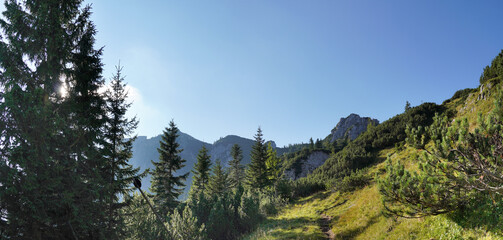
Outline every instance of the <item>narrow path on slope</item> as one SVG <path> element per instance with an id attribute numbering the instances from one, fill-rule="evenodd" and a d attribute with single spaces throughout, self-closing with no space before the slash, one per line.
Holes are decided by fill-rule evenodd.
<path id="1" fill-rule="evenodd" d="M 332 217 L 325 214 L 321 214 L 320 225 L 320 227 L 323 233 L 326 235 L 327 239 L 335 239 L 335 235 L 331 229 L 330 226 L 330 222 L 332 218 Z"/>

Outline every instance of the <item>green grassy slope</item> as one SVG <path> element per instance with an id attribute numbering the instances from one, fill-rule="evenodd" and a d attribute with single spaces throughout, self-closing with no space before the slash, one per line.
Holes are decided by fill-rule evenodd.
<path id="1" fill-rule="evenodd" d="M 270 217 L 259 226 L 256 231 L 247 235 L 242 239 L 326 239 L 327 235 L 322 230 L 322 216 L 329 216 L 329 225 L 336 239 L 503 239 L 503 202 L 490 200 L 478 202 L 474 208 L 442 215 L 411 219 L 384 216 L 380 195 L 374 178 L 384 175 L 384 162 L 376 159 L 384 159 L 388 156 L 394 161 L 400 161 L 409 169 L 417 169 L 416 163 L 411 160 L 410 155 L 415 154 L 415 150 L 407 147 L 399 148 L 388 147 L 375 152 L 372 157 L 376 158 L 375 164 L 369 166 L 365 174 L 372 179 L 367 185 L 354 191 L 348 192 L 330 191 L 320 192 L 298 200 L 284 208 L 277 216 Z M 486 114 L 492 110 L 494 97 L 497 89 L 503 85 L 497 79 L 483 83 L 479 88 L 458 93 L 443 104 L 445 111 L 451 112 L 454 118 L 468 118 L 473 129 L 476 124 L 477 114 Z"/>

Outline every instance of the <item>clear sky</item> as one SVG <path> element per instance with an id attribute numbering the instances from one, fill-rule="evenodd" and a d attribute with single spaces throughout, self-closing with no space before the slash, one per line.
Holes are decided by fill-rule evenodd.
<path id="1" fill-rule="evenodd" d="M 262 127 L 265 139 L 275 141 L 280 146 L 326 137 L 341 118 L 353 113 L 376 118 L 381 122 L 403 112 L 406 100 L 414 106 L 426 102 L 440 103 L 453 95 L 456 90 L 477 87 L 482 69 L 503 49 L 503 36 L 501 16 L 503 1 L 438 1 L 434 0 L 410 1 L 291 1 L 244 1 L 240 0 L 218 1 L 191 1 L 87 0 L 93 7 L 92 19 L 98 27 L 97 44 L 104 47 L 105 76 L 110 79 L 120 59 L 135 102 L 130 112 L 140 119 L 138 134 L 151 137 L 160 134 L 172 118 L 182 131 L 209 143 L 229 134 L 252 138 L 258 126 Z"/>

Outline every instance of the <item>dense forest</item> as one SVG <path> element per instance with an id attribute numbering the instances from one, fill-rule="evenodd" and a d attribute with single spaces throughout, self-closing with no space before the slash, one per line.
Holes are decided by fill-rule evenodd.
<path id="1" fill-rule="evenodd" d="M 413 107 L 407 102 L 403 112 L 378 125 L 369 122 L 366 131 L 352 141 L 347 138 L 331 141 L 329 137 L 289 146 L 281 155 L 264 137 L 261 128 L 257 129 L 248 164 L 243 164 L 243 149 L 237 144 L 233 145 L 229 155 L 233 158 L 226 166 L 219 161 L 212 161 L 207 148 L 203 144 L 191 171 L 192 181 L 187 200 L 179 200 L 190 172 L 181 171 L 187 162 L 179 155 L 183 151 L 177 141 L 180 131 L 173 120 L 165 128 L 157 149 L 160 158 L 152 161 L 153 169 L 141 171 L 130 164 L 138 119 L 125 117 L 130 105 L 121 65 L 117 66 L 114 76 L 108 81 L 102 75 L 104 66 L 102 62 L 103 48 L 95 45 L 96 28 L 91 19 L 91 7 L 82 5 L 81 0 L 47 1 L 5 1 L 6 10 L 0 22 L 0 216 L 0 239 L 238 239 L 244 237 L 258 238 L 269 233 L 259 229 L 277 227 L 285 223 L 271 220 L 299 204 L 307 204 L 309 198 L 325 199 L 330 193 L 335 198 L 326 202 L 330 206 L 315 215 L 344 205 L 348 200 L 338 200 L 338 196 L 348 196 L 371 186 L 378 188 L 381 210 L 376 218 L 392 222 L 386 231 L 392 233 L 398 218 L 420 218 L 445 214 L 462 221 L 468 228 L 474 225 L 473 220 L 465 216 L 467 212 L 481 209 L 486 212 L 481 225 L 494 232 L 500 225 L 503 187 L 503 94 L 500 89 L 503 72 L 503 51 L 484 69 L 480 79 L 481 86 L 486 86 L 491 104 L 480 115 L 462 109 L 479 89 L 460 90 L 442 104 L 426 103 Z M 285 169 L 300 171 L 300 160 L 308 158 L 314 151 L 330 154 L 325 162 L 306 177 L 294 181 L 285 177 Z M 338 228 L 329 222 L 338 220 L 324 216 L 318 223 L 318 234 L 323 227 L 325 235 L 316 235 L 312 238 L 333 238 L 326 228 Z M 141 178 L 151 174 L 150 192 L 141 191 Z M 338 237 L 350 239 L 366 229 L 342 232 Z M 310 232 L 306 224 L 312 220 L 299 218 L 295 224 L 301 223 L 304 232 Z M 293 237 L 276 235 L 274 239 Z M 294 230 L 298 225 L 289 225 Z"/>

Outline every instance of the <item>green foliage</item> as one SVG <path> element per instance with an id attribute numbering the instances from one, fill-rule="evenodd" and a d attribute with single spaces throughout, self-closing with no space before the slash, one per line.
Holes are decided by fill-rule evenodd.
<path id="1" fill-rule="evenodd" d="M 408 145 L 418 149 L 420 148 L 424 148 L 428 140 L 424 134 L 428 129 L 422 126 L 420 126 L 417 128 L 410 128 L 408 125 L 405 130 L 405 132 L 407 135 L 406 142 Z"/>
<path id="2" fill-rule="evenodd" d="M 265 164 L 266 165 L 267 177 L 270 183 L 274 186 L 276 186 L 278 182 L 281 178 L 283 174 L 283 172 L 281 166 L 281 160 L 277 155 L 276 151 L 272 146 L 270 142 L 268 145 L 267 143 L 267 158 Z"/>
<path id="3" fill-rule="evenodd" d="M 122 210 L 122 214 L 128 216 L 126 219 L 126 226 L 125 230 L 127 230 L 126 239 L 143 239 L 147 240 L 168 239 L 178 240 L 193 239 L 206 239 L 206 230 L 204 224 L 200 224 L 197 218 L 193 213 L 189 206 L 184 207 L 183 210 L 176 210 L 168 217 L 169 221 L 166 221 L 163 226 L 158 220 L 155 215 L 148 206 L 147 202 L 139 194 L 135 194 L 127 200 L 131 203 L 128 207 Z"/>
<path id="4" fill-rule="evenodd" d="M 265 216 L 269 216 L 277 214 L 280 207 L 284 206 L 286 203 L 285 199 L 280 196 L 277 195 L 269 192 L 261 192 L 260 196 L 259 209 L 260 213 L 261 213 Z"/>
<path id="5" fill-rule="evenodd" d="M 453 101 L 457 99 L 460 99 L 460 103 L 464 103 L 467 98 L 468 98 L 469 94 L 475 92 L 476 89 L 471 88 L 467 88 L 465 89 L 459 90 L 455 92 L 453 96 L 449 99 L 446 100 L 441 104 L 444 105 Z"/>
<path id="6" fill-rule="evenodd" d="M 440 106 L 433 103 L 425 103 L 390 119 L 376 126 L 369 127 L 366 132 L 362 133 L 359 137 L 352 141 L 340 151 L 329 157 L 323 165 L 316 169 L 308 177 L 312 181 L 316 181 L 322 184 L 341 180 L 355 171 L 369 166 L 379 160 L 378 156 L 376 155 L 379 150 L 394 146 L 397 143 L 404 141 L 406 138 L 406 126 L 421 126 L 419 125 L 427 126 L 431 124 L 433 116 L 437 112 L 443 112 L 445 107 Z"/>
<path id="7" fill-rule="evenodd" d="M 229 202 L 233 199 L 230 199 L 228 193 L 226 195 L 218 198 L 214 203 L 211 210 L 208 221 L 208 236 L 212 239 L 235 239 L 238 234 L 236 226 L 236 219 L 234 219 L 234 212 L 233 205 Z"/>
<path id="8" fill-rule="evenodd" d="M 242 232 L 247 232 L 251 230 L 264 218 L 262 214 L 260 214 L 260 200 L 257 193 L 251 191 L 247 191 L 243 193 L 238 210 L 240 221 L 240 227 Z"/>
<path id="9" fill-rule="evenodd" d="M 243 156 L 241 148 L 238 144 L 234 144 L 231 149 L 231 155 L 232 159 L 229 163 L 229 179 L 230 183 L 233 188 L 236 188 L 243 185 L 244 176 L 244 167 L 241 163 Z"/>
<path id="10" fill-rule="evenodd" d="M 356 170 L 343 178 L 342 180 L 332 181 L 330 185 L 334 190 L 342 192 L 349 192 L 364 187 L 369 184 L 371 179 L 364 170 Z"/>
<path id="11" fill-rule="evenodd" d="M 503 49 L 492 61 L 490 66 L 486 66 L 484 69 L 482 74 L 480 78 L 480 84 L 482 84 L 488 81 L 489 80 L 497 78 L 500 79 L 503 77 Z"/>
<path id="12" fill-rule="evenodd" d="M 459 187 L 448 182 L 445 178 L 439 177 L 435 178 L 413 172 L 406 171 L 401 163 L 393 164 L 388 159 L 386 170 L 387 174 L 385 179 L 379 181 L 379 189 L 383 197 L 383 204 L 385 209 L 385 213 L 405 217 L 418 217 L 428 215 L 436 215 L 452 211 L 466 203 L 467 199 L 467 192 Z"/>
<path id="13" fill-rule="evenodd" d="M 221 164 L 220 160 L 217 160 L 212 170 L 212 174 L 213 173 L 210 177 L 208 185 L 206 190 L 209 196 L 214 196 L 221 197 L 225 195 L 228 191 L 230 188 L 229 184 L 228 173 L 226 173 Z"/>
<path id="14" fill-rule="evenodd" d="M 109 181 L 108 190 L 108 208 L 107 237 L 113 239 L 124 238 L 125 234 L 124 216 L 120 213 L 120 209 L 126 206 L 128 203 L 120 199 L 119 196 L 129 196 L 133 190 L 132 185 L 134 177 L 142 177 L 146 175 L 146 171 L 139 175 L 139 168 L 133 168 L 128 162 L 132 156 L 132 144 L 136 137 L 130 138 L 126 138 L 136 129 L 138 122 L 135 118 L 129 119 L 125 117 L 127 110 L 132 104 L 126 103 L 127 93 L 125 89 L 126 85 L 121 74 L 122 69 L 119 65 L 111 83 L 111 89 L 105 93 L 108 114 L 106 119 L 105 132 L 105 146 L 103 149 L 104 154 L 110 164 L 103 170 L 108 175 L 106 179 Z"/>
<path id="15" fill-rule="evenodd" d="M 94 47 L 96 30 L 90 19 L 90 7 L 81 8 L 81 1 L 49 1 L 7 1 L 0 24 L 3 39 L 0 43 L 0 150 L 0 203 L 2 238 L 45 239 L 100 238 L 107 234 L 107 226 L 112 226 L 117 219 L 107 214 L 113 197 L 110 179 L 110 165 L 106 156 L 104 131 L 107 117 L 105 112 L 106 106 L 104 96 L 97 91 L 105 84 L 102 78 L 101 50 Z M 60 92 L 62 87 L 66 87 L 66 95 Z"/>
<path id="16" fill-rule="evenodd" d="M 198 223 L 197 218 L 193 216 L 192 210 L 188 207 L 185 207 L 181 215 L 178 211 L 174 211 L 170 218 L 170 222 L 169 227 L 171 239 L 176 240 L 185 240 L 189 239 L 198 240 L 202 240 L 206 239 L 206 235 L 205 228 L 204 224 L 199 226 Z"/>
<path id="17" fill-rule="evenodd" d="M 277 213 L 279 208 L 285 205 L 285 201 L 282 197 L 277 196 L 271 191 L 263 192 L 265 191 L 245 190 L 241 185 L 232 190 L 228 189 L 219 195 L 209 196 L 201 193 L 197 196 L 192 197 L 187 203 L 187 207 L 191 209 L 197 221 L 197 227 L 204 224 L 208 238 L 213 239 L 236 239 L 242 234 L 251 230 L 267 215 Z"/>
<path id="18" fill-rule="evenodd" d="M 384 204 L 389 213 L 404 216 L 417 216 L 441 214 L 455 210 L 467 204 L 470 199 L 478 196 L 482 193 L 490 193 L 501 194 L 503 190 L 503 181 L 501 177 L 503 170 L 503 147 L 501 143 L 503 139 L 503 112 L 502 107 L 503 95 L 501 91 L 496 99 L 494 111 L 487 117 L 479 116 L 478 126 L 473 132 L 469 132 L 469 125 L 467 119 L 457 120 L 450 125 L 446 117 L 436 116 L 432 125 L 424 132 L 410 130 L 409 134 L 421 134 L 432 140 L 433 144 L 431 148 L 418 145 L 423 154 L 419 156 L 419 172 L 411 172 L 404 170 L 404 166 L 399 163 L 393 164 L 388 160 L 386 177 L 380 181 L 380 190 L 383 196 Z M 418 136 L 411 136 L 410 139 L 425 138 Z"/>
<path id="19" fill-rule="evenodd" d="M 411 109 L 411 105 L 409 101 L 406 101 L 405 110 L 405 112 Z"/>
<path id="20" fill-rule="evenodd" d="M 255 144 L 252 148 L 251 155 L 251 161 L 246 172 L 246 183 L 250 188 L 257 189 L 262 189 L 268 185 L 269 181 L 267 175 L 266 161 L 267 159 L 267 148 L 264 142 L 262 131 L 259 127 L 255 136 Z"/>
<path id="21" fill-rule="evenodd" d="M 199 225 L 203 224 L 208 222 L 208 218 L 213 204 L 213 199 L 206 196 L 202 191 L 197 194 L 198 195 L 195 194 L 189 198 L 187 202 L 187 206 L 191 208 L 192 212 L 197 219 Z"/>
<path id="22" fill-rule="evenodd" d="M 200 192 L 204 192 L 207 186 L 210 176 L 211 157 L 208 155 L 208 151 L 204 145 L 200 150 L 197 156 L 197 161 L 192 171 L 193 175 L 193 179 L 191 189 L 191 194 L 197 194 Z"/>
<path id="23" fill-rule="evenodd" d="M 462 208 L 457 211 L 448 214 L 447 217 L 451 219 L 463 227 L 469 229 L 473 229 L 482 228 L 486 232 L 500 232 L 503 228 L 503 199 L 501 195 L 489 194 L 482 194 L 476 198 L 471 199 L 464 208 Z"/>
<path id="24" fill-rule="evenodd" d="M 295 198 L 308 196 L 312 194 L 317 192 L 326 190 L 327 188 L 326 184 L 320 182 L 312 178 L 301 178 L 299 179 L 291 182 L 291 199 L 295 199 Z"/>
<path id="25" fill-rule="evenodd" d="M 323 149 L 323 142 L 319 139 L 317 139 L 314 146 L 314 149 L 319 149 L 317 150 Z"/>
<path id="26" fill-rule="evenodd" d="M 174 122 L 171 120 L 169 128 L 166 128 L 158 149 L 159 155 L 159 162 L 152 162 L 156 168 L 155 169 L 152 176 L 152 188 L 154 195 L 154 202 L 162 216 L 166 216 L 174 210 L 179 203 L 177 198 L 183 193 L 184 181 L 188 175 L 188 173 L 176 176 L 176 171 L 183 167 L 185 160 L 179 156 L 180 152 L 184 150 L 179 149 L 179 145 L 176 141 L 179 131 Z"/>
<path id="27" fill-rule="evenodd" d="M 167 232 L 165 227 L 160 224 L 155 215 L 149 207 L 145 199 L 143 199 L 141 195 L 135 192 L 132 197 L 128 197 L 127 201 L 130 203 L 127 207 L 121 210 L 122 215 L 127 216 L 125 219 L 126 229 L 126 239 L 131 240 L 140 239 L 151 240 L 155 240 L 165 238 L 169 233 Z"/>

